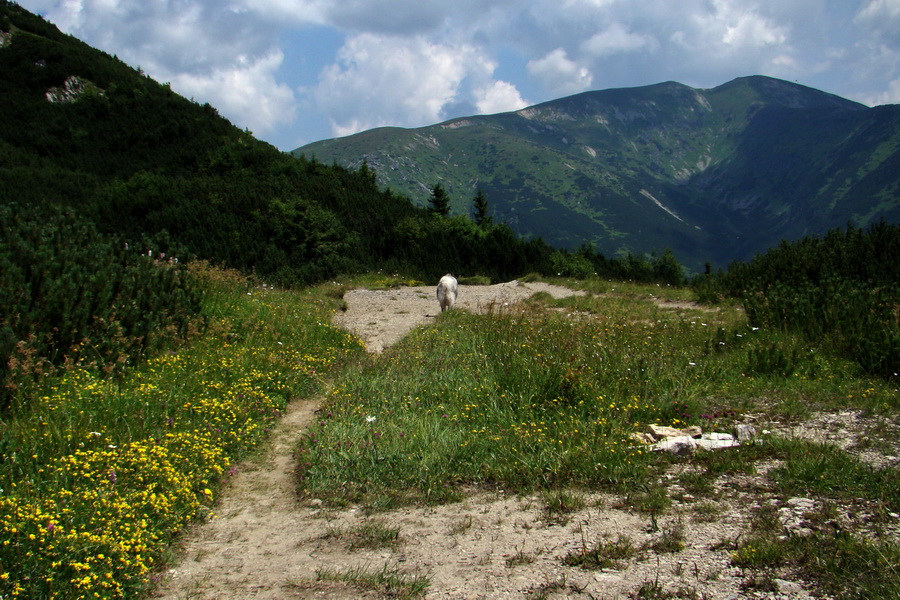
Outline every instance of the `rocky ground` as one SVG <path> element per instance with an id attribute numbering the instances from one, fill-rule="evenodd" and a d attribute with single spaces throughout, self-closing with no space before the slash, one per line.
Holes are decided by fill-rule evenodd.
<path id="1" fill-rule="evenodd" d="M 368 516 L 360 509 L 329 510 L 316 501 L 301 503 L 294 493 L 291 450 L 314 416 L 316 401 L 300 400 L 293 402 L 259 456 L 239 466 L 212 518 L 197 526 L 184 539 L 168 571 L 161 575 L 156 596 L 171 599 L 322 599 L 385 598 L 385 593 L 317 577 L 321 571 L 375 573 L 428 578 L 427 599 L 560 598 L 588 599 L 645 598 L 725 599 L 738 598 L 816 598 L 806 581 L 774 577 L 774 590 L 746 590 L 747 574 L 730 565 L 730 550 L 747 529 L 754 510 L 771 505 L 788 531 L 802 532 L 821 505 L 816 498 L 780 498 L 767 492 L 765 472 L 774 465 L 760 465 L 757 475 L 723 476 L 716 483 L 716 492 L 701 500 L 678 490 L 676 479 L 690 465 L 676 461 L 666 477 L 672 481 L 669 494 L 678 500 L 658 519 L 628 509 L 623 498 L 608 494 L 586 495 L 583 508 L 562 518 L 548 514 L 542 498 L 473 490 L 464 502 L 435 507 L 413 507 Z M 334 318 L 336 323 L 360 335 L 371 352 L 381 352 L 414 327 L 427 325 L 439 311 L 432 286 L 385 290 L 352 290 L 345 295 L 347 310 Z M 572 291 L 543 283 L 461 287 L 457 308 L 476 311 L 499 310 L 542 290 L 558 297 Z M 760 416 L 753 426 L 813 437 L 830 437 L 850 447 L 876 425 L 849 411 L 841 415 L 818 415 L 812 423 L 789 430 Z M 588 570 L 564 564 L 564 558 L 600 541 L 627 540 L 636 551 L 615 568 Z M 360 549 L 353 533 L 366 523 L 399 529 L 398 538 L 386 548 Z M 878 453 L 876 460 L 897 465 L 898 458 Z"/>

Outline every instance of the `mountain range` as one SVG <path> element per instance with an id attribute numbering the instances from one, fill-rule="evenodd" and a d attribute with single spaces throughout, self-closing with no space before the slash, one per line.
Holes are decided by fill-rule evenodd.
<path id="1" fill-rule="evenodd" d="M 555 247 L 575 248 L 587 243 L 608 256 L 669 250 L 687 267 L 699 270 L 706 262 L 722 267 L 736 260 L 745 260 L 781 242 L 852 225 L 864 227 L 880 220 L 900 222 L 900 105 L 870 107 L 811 88 L 762 75 L 740 78 L 711 89 L 697 89 L 673 82 L 641 87 L 587 92 L 506 113 L 458 118 L 422 128 L 378 128 L 342 138 L 320 141 L 298 148 L 292 154 L 358 169 L 365 162 L 383 186 L 426 205 L 433 186 L 439 183 L 450 194 L 453 213 L 469 213 L 479 188 L 487 198 L 491 216 L 524 236 L 539 237 Z"/>

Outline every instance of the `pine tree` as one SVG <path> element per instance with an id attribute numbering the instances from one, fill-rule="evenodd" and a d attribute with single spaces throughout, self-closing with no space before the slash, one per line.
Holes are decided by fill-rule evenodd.
<path id="1" fill-rule="evenodd" d="M 473 200 L 473 216 L 476 224 L 481 227 L 486 227 L 492 224 L 492 219 L 488 214 L 488 203 L 486 197 L 481 189 L 479 188 Z"/>
<path id="2" fill-rule="evenodd" d="M 443 216 L 449 216 L 450 212 L 450 199 L 446 192 L 440 183 L 433 185 L 429 204 L 428 211 L 433 214 Z"/>

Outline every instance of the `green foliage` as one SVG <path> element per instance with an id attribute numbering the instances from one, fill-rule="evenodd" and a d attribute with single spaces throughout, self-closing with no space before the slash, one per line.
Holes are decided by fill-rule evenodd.
<path id="1" fill-rule="evenodd" d="M 626 561 L 636 556 L 640 550 L 628 536 L 619 535 L 616 540 L 609 540 L 601 539 L 589 548 L 584 544 L 577 550 L 571 552 L 564 557 L 563 564 L 573 566 L 578 566 L 582 568 L 595 570 L 604 569 L 621 569 Z"/>
<path id="2" fill-rule="evenodd" d="M 200 313 L 199 294 L 186 277 L 183 266 L 167 259 L 168 246 L 157 244 L 136 247 L 100 236 L 90 225 L 68 211 L 59 213 L 34 210 L 18 205 L 0 206 L 0 323 L 0 360 L 4 365 L 0 408 L 5 408 L 16 395 L 16 389 L 65 364 L 81 367 L 90 366 L 109 372 L 133 364 L 144 355 L 152 355 L 166 345 L 186 336 Z"/>
<path id="3" fill-rule="evenodd" d="M 525 241 L 518 239 L 508 226 L 502 225 L 477 226 L 470 218 L 458 215 L 436 218 L 421 213 L 401 220 L 386 237 L 391 241 L 395 257 L 410 273 L 423 280 L 434 280 L 448 271 L 456 273 L 476 273 L 495 281 L 512 279 L 536 267 L 546 272 L 547 259 L 552 250 L 540 240 Z"/>
<path id="4" fill-rule="evenodd" d="M 440 185 L 434 187 L 437 203 L 433 215 L 391 191 L 379 189 L 375 171 L 365 162 L 357 171 L 285 154 L 227 123 L 212 107 L 188 101 L 119 61 L 59 32 L 55 27 L 13 4 L 3 3 L 0 14 L 12 36 L 0 55 L 0 99 L 7 109 L 0 113 L 0 205 L 15 202 L 44 208 L 47 214 L 69 208 L 100 232 L 134 240 L 165 233 L 183 248 L 182 258 L 194 257 L 248 272 L 279 286 L 301 285 L 334 278 L 339 274 L 383 270 L 423 279 L 445 272 L 481 272 L 492 278 L 510 278 L 529 270 L 539 270 L 551 250 L 541 242 L 521 242 L 508 228 L 482 223 L 482 231 L 449 216 L 450 198 Z M 49 102 L 45 94 L 74 76 L 90 91 L 65 102 Z"/>
<path id="5" fill-rule="evenodd" d="M 552 253 L 550 257 L 550 265 L 552 270 L 552 274 L 561 277 L 570 277 L 580 279 L 586 279 L 594 274 L 594 269 L 593 265 L 584 255 L 577 253 L 572 253 L 565 250 L 560 250 Z"/>
<path id="6" fill-rule="evenodd" d="M 450 213 L 450 199 L 440 182 L 431 187 L 431 195 L 429 199 L 429 205 L 428 209 L 431 214 L 447 217 Z"/>
<path id="7" fill-rule="evenodd" d="M 492 217 L 489 216 L 488 211 L 488 201 L 483 191 L 479 187 L 473 200 L 473 219 L 478 226 L 488 226 L 492 224 Z"/>
<path id="8" fill-rule="evenodd" d="M 748 351 L 748 366 L 746 372 L 750 375 L 775 375 L 783 377 L 788 377 L 794 374 L 801 357 L 797 347 L 787 351 L 774 342 L 767 346 L 751 347 Z"/>
<path id="9" fill-rule="evenodd" d="M 672 251 L 667 249 L 660 254 L 654 251 L 650 257 L 636 255 L 630 253 L 623 257 L 610 259 L 599 253 L 592 246 L 585 244 L 574 253 L 563 250 L 557 252 L 550 258 L 558 268 L 555 273 L 573 277 L 586 278 L 585 273 L 592 273 L 601 278 L 648 283 L 658 283 L 676 286 L 684 285 L 686 281 L 683 268 L 677 261 Z"/>
<path id="10" fill-rule="evenodd" d="M 412 574 L 401 571 L 398 567 L 390 567 L 386 564 L 382 568 L 360 567 L 352 568 L 345 571 L 338 571 L 327 568 L 321 568 L 316 571 L 316 577 L 321 580 L 328 581 L 338 581 L 352 584 L 363 592 L 374 591 L 387 598 L 395 598 L 399 600 L 414 600 L 424 597 L 430 585 L 430 581 L 427 576 L 419 574 Z"/>
<path id="11" fill-rule="evenodd" d="M 456 495 L 459 484 L 486 484 L 523 492 L 569 486 L 623 490 L 648 489 L 647 498 L 634 498 L 633 503 L 654 511 L 667 502 L 657 489 L 649 493 L 649 457 L 627 436 L 642 423 L 673 424 L 699 420 L 703 412 L 694 400 L 695 385 L 702 389 L 718 369 L 690 364 L 701 352 L 709 330 L 645 300 L 592 296 L 593 306 L 579 306 L 577 311 L 593 313 L 591 319 L 576 319 L 533 302 L 524 313 L 499 307 L 494 315 L 472 315 L 462 311 L 442 316 L 436 327 L 414 332 L 392 352 L 390 359 L 352 366 L 328 398 L 321 421 L 301 444 L 299 479 L 302 492 L 332 502 L 361 502 L 376 505 L 443 501 Z M 572 505 L 572 498 L 551 493 L 556 506 Z M 730 318 L 724 310 L 715 317 L 727 323 Z M 651 288 L 643 286 L 643 299 Z"/>
<path id="12" fill-rule="evenodd" d="M 759 509 L 754 519 L 752 533 L 731 552 L 732 565 L 764 575 L 786 567 L 814 581 L 821 591 L 835 597 L 859 599 L 899 597 L 900 593 L 900 545 L 889 539 L 881 540 L 879 535 L 861 535 L 842 528 L 817 530 L 807 536 L 784 535 L 783 525 L 773 506 Z M 784 463 L 773 470 L 772 477 L 778 491 L 785 495 L 803 494 L 821 499 L 860 500 L 864 498 L 885 510 L 896 510 L 898 503 L 898 471 L 892 468 L 876 468 L 861 462 L 834 446 L 774 439 Z"/>
<path id="13" fill-rule="evenodd" d="M 743 301 L 751 326 L 798 332 L 811 342 L 825 346 L 842 355 L 853 358 L 866 372 L 886 377 L 895 377 L 900 370 L 900 271 L 896 257 L 900 255 L 900 226 L 881 222 L 866 230 L 850 227 L 845 231 L 833 230 L 822 238 L 806 238 L 794 243 L 784 243 L 747 263 L 737 263 L 730 266 L 728 272 L 702 276 L 695 281 L 695 286 L 704 298 L 738 297 Z"/>

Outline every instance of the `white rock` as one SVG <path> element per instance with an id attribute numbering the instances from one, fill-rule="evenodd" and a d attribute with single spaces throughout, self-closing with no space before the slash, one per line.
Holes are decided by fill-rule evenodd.
<path id="1" fill-rule="evenodd" d="M 699 440 L 696 440 L 698 445 L 704 449 L 711 450 L 740 446 L 740 442 L 734 439 L 734 437 L 730 434 L 714 432 L 703 434 Z"/>
<path id="2" fill-rule="evenodd" d="M 698 447 L 697 440 L 689 436 L 680 436 L 676 437 L 668 437 L 656 443 L 651 449 L 661 451 L 666 451 L 677 456 L 684 456 L 692 454 Z"/>

